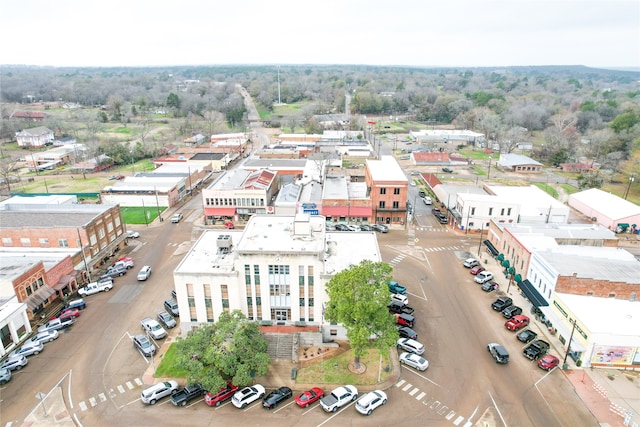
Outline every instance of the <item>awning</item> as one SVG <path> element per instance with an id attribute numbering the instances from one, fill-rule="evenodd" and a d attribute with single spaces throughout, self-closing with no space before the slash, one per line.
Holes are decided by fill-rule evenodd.
<path id="1" fill-rule="evenodd" d="M 206 216 L 234 216 L 236 212 L 236 208 L 234 207 L 221 207 L 217 208 L 205 208 L 204 211 Z"/>
<path id="2" fill-rule="evenodd" d="M 372 207 L 368 206 L 359 206 L 355 207 L 353 206 L 348 209 L 348 215 L 352 217 L 368 217 L 372 216 Z"/>
<path id="3" fill-rule="evenodd" d="M 51 295 L 55 294 L 55 290 L 47 285 L 43 285 L 27 298 L 25 302 L 30 310 L 34 310 L 38 306 L 48 299 Z"/>
<path id="4" fill-rule="evenodd" d="M 321 210 L 321 214 L 324 216 L 330 216 L 334 217 L 335 216 L 339 217 L 342 216 L 346 217 L 347 215 L 347 206 L 322 206 Z"/>
<path id="5" fill-rule="evenodd" d="M 54 290 L 58 291 L 62 290 L 65 286 L 70 285 L 75 281 L 75 275 L 64 275 L 62 276 L 61 276 L 58 282 L 53 287 Z"/>
<path id="6" fill-rule="evenodd" d="M 518 283 L 518 286 L 523 292 L 527 298 L 535 307 L 547 306 L 550 304 L 546 300 L 538 291 L 533 285 L 532 283 L 527 280 Z"/>
<path id="7" fill-rule="evenodd" d="M 483 241 L 484 245 L 486 246 L 489 251 L 494 257 L 498 255 L 500 253 L 488 239 Z"/>

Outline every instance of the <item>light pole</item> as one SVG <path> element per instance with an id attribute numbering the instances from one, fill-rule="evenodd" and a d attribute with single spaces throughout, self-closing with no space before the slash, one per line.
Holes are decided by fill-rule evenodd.
<path id="1" fill-rule="evenodd" d="M 624 195 L 624 199 L 626 200 L 628 196 L 631 184 L 634 182 L 635 178 L 636 177 L 632 174 L 629 178 L 628 184 Z"/>
<path id="2" fill-rule="evenodd" d="M 567 363 L 566 363 L 568 355 L 570 351 L 572 339 L 576 328 L 576 321 L 574 318 L 573 322 L 573 326 L 572 331 L 570 335 L 569 341 L 568 343 L 563 362 L 563 370 L 567 370 Z"/>
<path id="3" fill-rule="evenodd" d="M 489 156 L 489 164 L 488 166 L 487 181 L 490 177 L 491 164 L 492 156 Z"/>
<path id="4" fill-rule="evenodd" d="M 132 171 L 132 175 L 135 175 L 134 163 L 133 150 L 130 150 L 131 159 Z"/>

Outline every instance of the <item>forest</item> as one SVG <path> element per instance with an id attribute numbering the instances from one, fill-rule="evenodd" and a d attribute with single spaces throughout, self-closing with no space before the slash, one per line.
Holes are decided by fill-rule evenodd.
<path id="1" fill-rule="evenodd" d="M 532 157 L 548 164 L 568 162 L 588 162 L 598 169 L 589 186 L 600 186 L 602 180 L 614 180 L 616 175 L 628 176 L 640 172 L 640 74 L 636 72 L 598 69 L 576 66 L 477 68 L 431 68 L 354 66 L 277 66 L 252 66 L 125 68 L 65 68 L 0 66 L 1 89 L 2 141 L 9 142 L 25 123 L 9 119 L 14 111 L 46 108 L 51 112 L 43 124 L 61 135 L 70 135 L 100 151 L 126 158 L 127 153 L 114 153 L 116 142 L 137 138 L 136 157 L 154 156 L 163 144 L 180 141 L 197 133 L 208 134 L 249 130 L 245 107 L 236 85 L 244 86 L 257 104 L 262 119 L 283 131 L 312 133 L 321 131 L 313 116 L 319 114 L 343 114 L 348 103 L 351 130 L 362 130 L 367 123 L 360 117 L 386 117 L 405 126 L 394 127 L 394 132 L 407 132 L 412 127 L 450 127 L 481 132 L 502 152 L 512 152 L 518 142 L 534 142 Z M 130 130 L 125 137 L 104 131 L 117 125 Z M 153 134 L 152 129 L 163 124 L 172 130 Z M 285 113 L 277 106 L 288 105 Z"/>

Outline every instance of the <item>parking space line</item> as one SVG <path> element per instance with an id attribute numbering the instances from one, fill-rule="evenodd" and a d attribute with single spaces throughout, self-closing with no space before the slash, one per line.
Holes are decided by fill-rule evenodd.
<path id="1" fill-rule="evenodd" d="M 411 396 L 415 395 L 419 390 L 417 387 L 413 389 L 409 394 Z"/>
<path id="2" fill-rule="evenodd" d="M 355 402 L 353 401 L 351 402 L 340 410 L 341 411 L 338 411 L 333 415 L 321 423 L 316 426 L 317 427 L 319 427 L 323 425 L 336 416 L 340 414 L 345 411 L 348 407 L 352 406 Z"/>
<path id="3" fill-rule="evenodd" d="M 397 383 L 396 382 L 396 387 L 399 387 L 407 381 L 403 379 L 401 380 Z"/>
<path id="4" fill-rule="evenodd" d="M 426 394 L 425 392 L 421 392 L 416 398 L 416 400 L 421 400 Z"/>
<path id="5" fill-rule="evenodd" d="M 128 389 L 131 390 L 134 388 L 133 384 L 129 381 L 128 381 L 125 383 Z"/>
<path id="6" fill-rule="evenodd" d="M 402 391 L 406 391 L 405 392 L 410 388 L 412 387 L 412 384 L 408 383 L 407 384 L 405 387 L 403 387 Z"/>
<path id="7" fill-rule="evenodd" d="M 281 407 L 276 409 L 276 410 L 273 411 L 273 413 L 276 413 L 282 409 L 285 408 L 293 403 L 295 403 L 295 400 L 292 401 Z"/>
<path id="8" fill-rule="evenodd" d="M 312 406 L 304 412 L 303 411 L 303 415 L 305 415 L 309 412 L 321 406 L 320 405 L 319 402 L 317 405 L 313 406 Z"/>
<path id="9" fill-rule="evenodd" d="M 445 405 L 444 405 L 436 412 L 440 415 L 445 415 L 443 414 L 447 411 L 448 407 Z"/>
<path id="10" fill-rule="evenodd" d="M 95 398 L 94 397 L 90 397 L 89 400 L 89 404 L 90 402 L 91 407 L 95 407 L 97 404 L 97 402 Z"/>
<path id="11" fill-rule="evenodd" d="M 243 408 L 243 412 L 245 412 L 257 406 L 259 406 L 258 404 L 260 404 L 260 400 L 258 400 L 257 404 L 255 404 L 247 406 L 244 410 Z"/>

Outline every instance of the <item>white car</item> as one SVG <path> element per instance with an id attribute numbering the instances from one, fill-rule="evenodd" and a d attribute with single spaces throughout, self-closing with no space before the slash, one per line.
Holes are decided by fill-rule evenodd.
<path id="1" fill-rule="evenodd" d="M 471 268 L 480 265 L 480 263 L 477 259 L 473 258 L 468 258 L 463 262 L 463 266 L 467 268 Z"/>
<path id="2" fill-rule="evenodd" d="M 153 405 L 160 399 L 167 396 L 175 394 L 178 390 L 179 386 L 177 382 L 173 380 L 161 382 L 147 388 L 142 391 L 141 395 L 141 399 L 142 403 L 146 404 Z"/>
<path id="3" fill-rule="evenodd" d="M 130 238 L 139 238 L 140 236 L 139 232 L 132 230 L 128 230 L 127 233 L 127 237 Z"/>
<path id="4" fill-rule="evenodd" d="M 432 199 L 428 196 L 424 196 L 422 199 L 425 205 L 432 205 Z"/>
<path id="5" fill-rule="evenodd" d="M 261 384 L 257 384 L 253 386 L 246 387 L 238 391 L 233 395 L 232 400 L 233 405 L 238 408 L 244 408 L 251 403 L 265 396 L 265 389 Z"/>
<path id="6" fill-rule="evenodd" d="M 408 296 L 400 294 L 391 294 L 391 300 L 393 301 L 397 301 L 405 305 L 409 304 L 408 303 Z"/>
<path id="7" fill-rule="evenodd" d="M 329 394 L 320 399 L 320 406 L 327 412 L 335 412 L 339 408 L 353 401 L 357 400 L 358 396 L 358 389 L 352 385 L 345 385 L 335 389 Z"/>
<path id="8" fill-rule="evenodd" d="M 397 346 L 403 350 L 407 352 L 414 353 L 418 355 L 422 355 L 425 350 L 424 346 L 419 342 L 415 340 L 408 338 L 399 338 L 397 341 Z"/>
<path id="9" fill-rule="evenodd" d="M 0 370 L 7 369 L 11 371 L 16 370 L 20 370 L 28 364 L 28 359 L 24 356 L 18 356 L 16 357 L 8 357 L 0 366 Z"/>
<path id="10" fill-rule="evenodd" d="M 355 407 L 358 412 L 364 415 L 370 415 L 378 407 L 387 404 L 387 397 L 386 393 L 380 390 L 376 390 L 362 396 L 356 403 Z"/>
<path id="11" fill-rule="evenodd" d="M 147 317 L 141 320 L 141 325 L 143 330 L 156 340 L 161 339 L 167 336 L 166 330 L 160 325 L 158 321 L 149 317 Z"/>
<path id="12" fill-rule="evenodd" d="M 171 219 L 171 223 L 178 223 L 182 220 L 183 216 L 183 214 L 181 213 L 177 213 L 173 215 Z"/>
<path id="13" fill-rule="evenodd" d="M 28 356 L 36 355 L 43 351 L 44 347 L 43 342 L 35 342 L 27 341 L 24 345 L 17 349 L 13 351 L 9 354 L 9 358 L 18 358 L 21 356 L 29 357 Z"/>
<path id="14" fill-rule="evenodd" d="M 56 330 L 48 330 L 43 332 L 39 332 L 34 336 L 28 340 L 28 342 L 37 343 L 41 343 L 50 342 L 58 338 L 60 333 Z"/>
<path id="15" fill-rule="evenodd" d="M 151 274 L 151 267 L 147 265 L 146 265 L 142 267 L 137 276 L 137 280 L 140 281 L 144 281 L 148 279 Z"/>
<path id="16" fill-rule="evenodd" d="M 95 294 L 101 292 L 106 292 L 110 291 L 113 287 L 113 280 L 106 280 L 104 279 L 97 282 L 90 283 L 84 287 L 83 287 L 78 290 L 78 294 L 83 297 Z"/>
<path id="17" fill-rule="evenodd" d="M 474 281 L 477 283 L 482 284 L 493 279 L 494 277 L 492 273 L 486 270 L 479 273 L 475 276 Z"/>
<path id="18" fill-rule="evenodd" d="M 400 355 L 399 359 L 400 363 L 405 364 L 414 368 L 421 371 L 424 371 L 428 368 L 429 364 L 427 360 L 416 354 L 404 352 Z"/>

